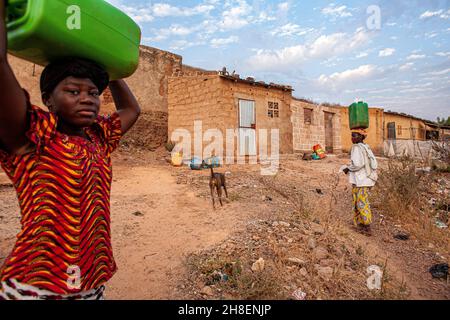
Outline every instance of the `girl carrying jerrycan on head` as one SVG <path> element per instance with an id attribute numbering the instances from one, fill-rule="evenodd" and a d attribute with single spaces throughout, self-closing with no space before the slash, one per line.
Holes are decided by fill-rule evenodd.
<path id="1" fill-rule="evenodd" d="M 133 94 L 123 80 L 110 81 L 110 74 L 97 63 L 84 58 L 64 57 L 51 61 L 43 71 L 40 82 L 42 100 L 49 112 L 31 104 L 28 93 L 21 88 L 7 60 L 7 30 L 5 22 L 5 0 L 0 1 L 0 164 L 13 183 L 17 193 L 22 216 L 21 223 L 22 227 L 13 250 L 0 269 L 0 299 L 102 299 L 105 284 L 117 270 L 112 251 L 110 220 L 110 193 L 112 177 L 111 154 L 118 146 L 120 138 L 134 125 L 140 113 L 140 108 Z M 107 117 L 99 115 L 100 95 L 108 86 L 111 91 L 118 111 Z"/>

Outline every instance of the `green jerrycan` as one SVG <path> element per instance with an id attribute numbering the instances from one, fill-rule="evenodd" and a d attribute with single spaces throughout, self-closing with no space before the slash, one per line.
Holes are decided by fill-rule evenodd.
<path id="1" fill-rule="evenodd" d="M 44 66 L 53 60 L 68 56 L 86 58 L 96 62 L 108 71 L 112 80 L 125 78 L 133 74 L 137 68 L 139 61 L 139 48 L 141 37 L 141 31 L 138 25 L 127 15 L 115 7 L 103 0 L 9 0 L 6 19 L 8 38 L 8 53 L 28 61 Z"/>
<path id="2" fill-rule="evenodd" d="M 369 128 L 369 111 L 368 104 L 361 101 L 360 102 L 354 103 L 349 107 L 349 119 L 350 129 L 365 129 Z"/>

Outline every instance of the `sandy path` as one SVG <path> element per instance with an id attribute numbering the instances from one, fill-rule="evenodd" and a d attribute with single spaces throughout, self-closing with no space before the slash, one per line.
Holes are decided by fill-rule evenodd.
<path id="1" fill-rule="evenodd" d="M 116 167 L 112 192 L 112 230 L 115 255 L 119 270 L 108 286 L 107 297 L 113 299 L 168 299 L 172 297 L 171 285 L 184 273 L 181 264 L 186 255 L 197 250 L 202 250 L 214 245 L 227 238 L 236 224 L 231 205 L 213 212 L 210 201 L 196 197 L 195 193 L 185 185 L 178 185 L 168 168 L 156 167 Z M 140 211 L 144 216 L 136 216 L 132 214 Z"/>

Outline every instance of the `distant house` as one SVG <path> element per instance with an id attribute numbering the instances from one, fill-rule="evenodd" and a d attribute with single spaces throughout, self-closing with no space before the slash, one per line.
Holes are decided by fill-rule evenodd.
<path id="1" fill-rule="evenodd" d="M 203 158 L 212 154 L 204 154 L 205 150 L 212 141 L 210 135 L 217 131 L 222 135 L 221 146 L 217 146 L 214 151 L 216 156 L 223 154 L 224 158 L 236 156 L 250 156 L 258 157 L 263 146 L 267 143 L 267 153 L 272 152 L 272 135 L 279 134 L 279 153 L 284 154 L 293 153 L 293 141 L 291 117 L 292 87 L 270 83 L 258 82 L 251 78 L 242 79 L 237 75 L 231 75 L 226 72 L 201 71 L 195 72 L 181 72 L 169 78 L 168 86 L 168 121 L 169 139 L 175 135 L 188 132 L 193 140 L 196 134 L 206 134 L 205 138 L 192 144 L 183 152 Z"/>
<path id="2" fill-rule="evenodd" d="M 368 129 L 368 137 L 366 141 L 372 148 L 374 152 L 380 155 L 388 155 L 393 153 L 397 155 L 423 156 L 429 153 L 431 145 L 428 141 L 433 139 L 438 140 L 446 136 L 450 136 L 450 128 L 441 127 L 434 123 L 411 115 L 389 111 L 385 111 L 380 108 L 369 108 L 369 119 L 370 125 Z M 341 108 L 342 126 L 341 130 L 342 138 L 343 151 L 347 152 L 350 151 L 352 145 L 351 138 L 351 131 L 349 127 L 349 121 L 348 108 Z"/>
<path id="3" fill-rule="evenodd" d="M 406 140 L 427 141 L 427 131 L 426 120 L 421 119 L 413 116 L 402 113 L 398 113 L 389 111 L 384 111 L 384 140 Z"/>
<path id="4" fill-rule="evenodd" d="M 320 144 L 329 153 L 335 153 L 337 154 L 342 152 L 341 135 L 341 108 L 337 107 L 329 107 L 321 105 L 317 105 L 305 100 L 293 98 L 291 106 L 292 112 L 293 134 L 294 152 L 312 152 L 314 146 Z"/>

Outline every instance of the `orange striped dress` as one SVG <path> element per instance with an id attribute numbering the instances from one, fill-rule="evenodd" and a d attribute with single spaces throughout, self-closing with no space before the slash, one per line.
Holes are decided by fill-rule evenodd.
<path id="1" fill-rule="evenodd" d="M 0 150 L 0 162 L 2 167 L 12 181 L 16 190 L 21 210 L 21 222 L 22 228 L 12 252 L 0 270 L 0 282 L 12 280 L 59 294 L 69 294 L 82 292 L 97 288 L 110 279 L 117 269 L 112 253 L 110 221 L 110 193 L 112 177 L 111 154 L 118 146 L 121 135 L 121 122 L 117 113 L 107 117 L 99 116 L 92 127 L 84 129 L 90 140 L 79 137 L 68 136 L 57 131 L 57 116 L 30 104 L 29 110 L 30 120 L 30 129 L 26 136 L 36 145 L 36 150 L 24 155 L 12 156 Z"/>

